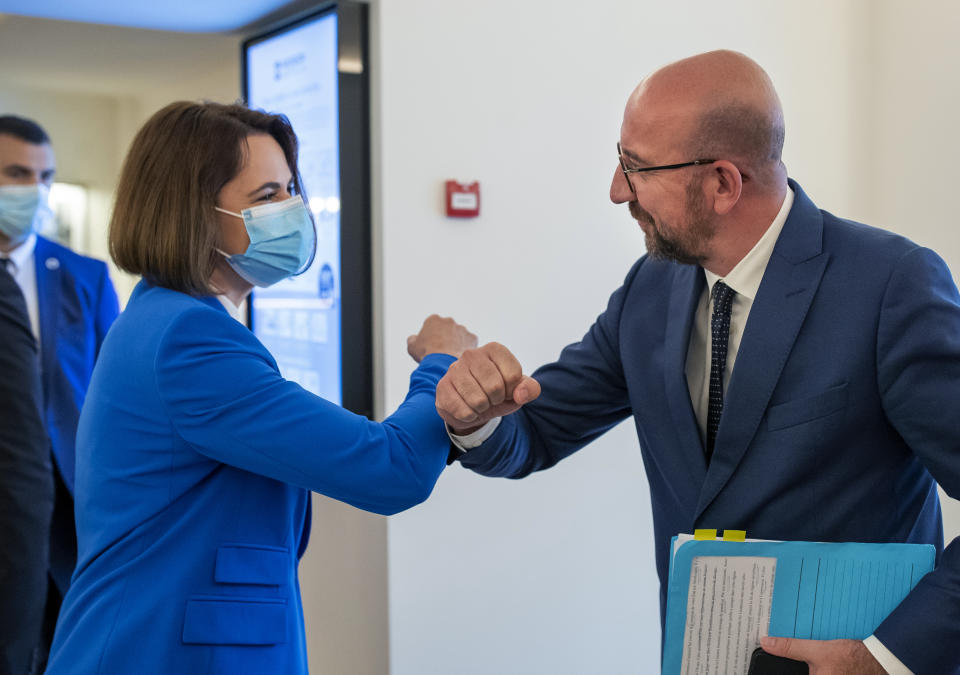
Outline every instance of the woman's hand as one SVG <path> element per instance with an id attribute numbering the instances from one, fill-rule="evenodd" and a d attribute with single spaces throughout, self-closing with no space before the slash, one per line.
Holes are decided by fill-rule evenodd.
<path id="1" fill-rule="evenodd" d="M 477 344 L 477 337 L 451 318 L 440 317 L 434 314 L 426 318 L 418 334 L 409 336 L 407 340 L 408 352 L 418 364 L 424 356 L 434 353 L 449 354 L 459 359 L 465 350 L 475 348 Z"/>

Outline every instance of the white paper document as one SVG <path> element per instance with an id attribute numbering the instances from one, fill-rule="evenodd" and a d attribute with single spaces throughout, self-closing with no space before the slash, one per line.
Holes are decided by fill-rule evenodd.
<path id="1" fill-rule="evenodd" d="M 684 636 L 681 672 L 685 675 L 721 675 L 747 672 L 750 656 L 759 643 L 759 638 L 768 634 L 777 561 L 775 557 L 718 556 L 699 556 L 692 559 Z"/>

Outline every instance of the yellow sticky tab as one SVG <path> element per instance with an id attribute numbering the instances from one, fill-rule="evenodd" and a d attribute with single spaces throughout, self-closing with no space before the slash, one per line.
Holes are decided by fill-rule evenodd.
<path id="1" fill-rule="evenodd" d="M 723 541 L 734 541 L 741 542 L 745 541 L 746 536 L 746 532 L 742 530 L 730 530 L 728 529 L 723 531 Z"/>
<path id="2" fill-rule="evenodd" d="M 694 540 L 712 540 L 716 539 L 717 531 L 716 529 L 696 529 L 694 533 Z"/>

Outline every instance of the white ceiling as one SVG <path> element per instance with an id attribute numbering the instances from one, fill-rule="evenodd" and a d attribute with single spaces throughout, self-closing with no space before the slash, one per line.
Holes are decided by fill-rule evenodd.
<path id="1" fill-rule="evenodd" d="M 0 0 L 0 13 L 70 21 L 182 32 L 228 32 L 241 30 L 270 17 L 300 10 L 312 4 L 301 0 L 163 0 L 159 1 L 127 0 Z"/>

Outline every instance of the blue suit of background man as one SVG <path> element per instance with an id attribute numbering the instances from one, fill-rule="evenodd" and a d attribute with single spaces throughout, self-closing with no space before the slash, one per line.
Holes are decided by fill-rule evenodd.
<path id="1" fill-rule="evenodd" d="M 50 575 L 60 595 L 66 593 L 76 561 L 76 539 L 73 508 L 75 465 L 75 439 L 80 412 L 99 350 L 107 331 L 118 315 L 118 300 L 104 262 L 80 255 L 52 241 L 38 236 L 34 253 L 37 280 L 40 332 L 40 356 L 44 421 L 50 437 L 55 470 L 56 498 L 50 538 Z"/>
<path id="2" fill-rule="evenodd" d="M 935 478 L 953 498 L 960 494 L 960 298 L 947 266 L 934 253 L 896 235 L 838 218 L 818 209 L 792 180 L 796 198 L 765 272 L 746 325 L 727 392 L 712 460 L 707 464 L 684 372 L 693 317 L 706 280 L 702 268 L 642 257 L 581 342 L 566 347 L 557 361 L 533 373 L 542 386 L 542 396 L 505 419 L 486 442 L 462 456 L 462 464 L 485 475 L 517 477 L 554 465 L 630 415 L 634 418 L 650 486 L 663 613 L 670 537 L 699 528 L 742 529 L 753 538 L 819 541 L 911 542 L 936 545 L 938 565 L 875 631 L 876 637 L 916 675 L 960 673 L 960 545 L 956 540 L 944 550 L 942 522 Z"/>

